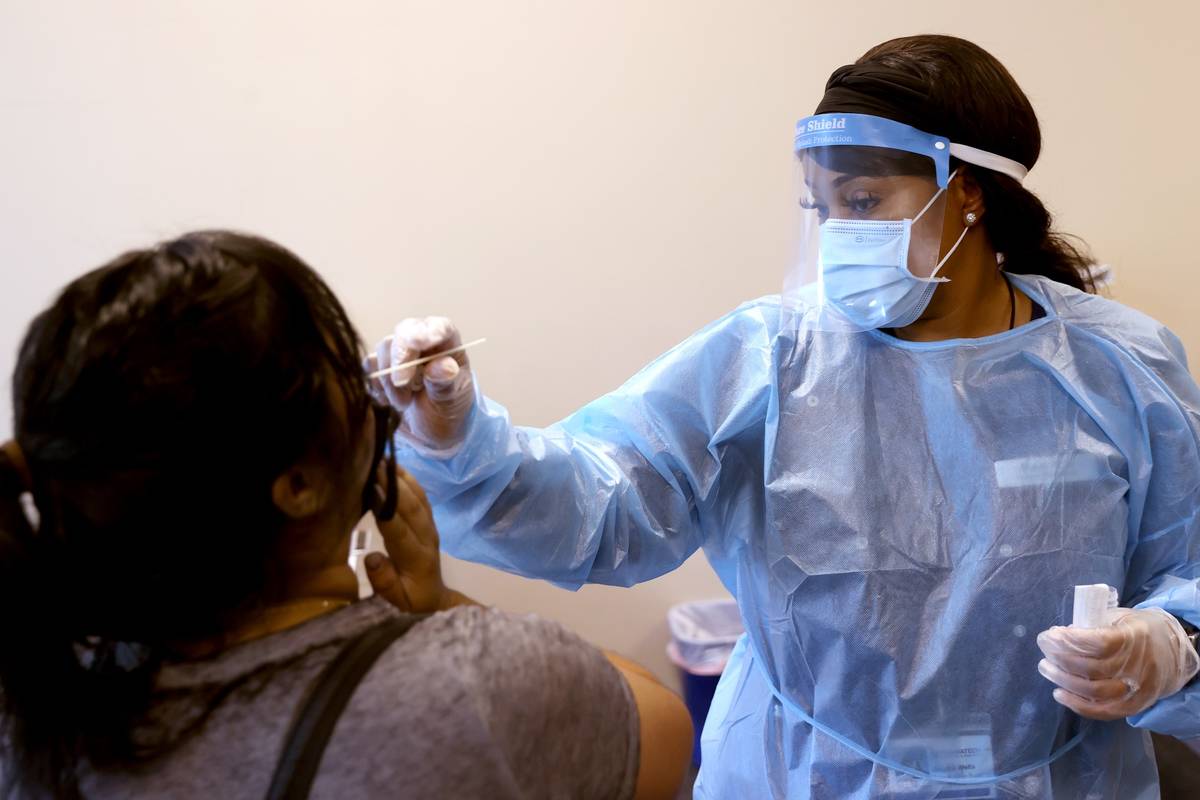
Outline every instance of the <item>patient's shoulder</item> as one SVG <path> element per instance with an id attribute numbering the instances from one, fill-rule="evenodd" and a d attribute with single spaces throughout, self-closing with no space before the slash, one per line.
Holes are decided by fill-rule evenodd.
<path id="1" fill-rule="evenodd" d="M 323 765 L 321 779 L 346 788 L 336 765 L 383 783 L 415 781 L 423 796 L 523 796 L 534 785 L 538 794 L 569 796 L 626 796 L 636 782 L 637 710 L 622 677 L 598 650 L 556 623 L 530 615 L 518 615 L 476 606 L 466 606 L 436 614 L 418 624 L 383 654 L 356 691 L 330 744 L 330 770 Z M 366 790 L 359 780 L 346 775 L 349 783 Z M 545 791 L 557 785 L 561 792 Z"/>

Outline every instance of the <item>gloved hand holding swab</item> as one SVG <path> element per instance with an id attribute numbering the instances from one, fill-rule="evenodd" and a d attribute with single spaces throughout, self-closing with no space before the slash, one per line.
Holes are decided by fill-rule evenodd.
<path id="1" fill-rule="evenodd" d="M 442 449 L 452 447 L 461 439 L 465 423 L 475 403 L 475 387 L 466 350 L 485 341 L 480 339 L 463 344 L 457 329 L 449 319 L 442 317 L 408 318 L 397 325 L 393 336 L 382 339 L 365 366 L 368 376 L 368 387 L 377 402 L 389 404 L 402 414 L 398 434 L 429 448 Z"/>

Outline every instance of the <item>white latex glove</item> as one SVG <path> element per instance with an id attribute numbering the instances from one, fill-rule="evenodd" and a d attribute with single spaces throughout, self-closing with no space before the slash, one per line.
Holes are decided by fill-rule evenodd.
<path id="1" fill-rule="evenodd" d="M 1085 717 L 1101 720 L 1115 720 L 1138 714 L 1158 701 L 1179 691 L 1200 669 L 1200 659 L 1179 622 L 1171 615 L 1159 608 L 1137 609 L 1116 608 L 1109 612 L 1110 625 L 1098 628 L 1054 627 L 1038 635 L 1038 644 L 1045 657 L 1038 665 L 1039 673 L 1058 686 L 1053 695 L 1056 701 Z"/>
<path id="2" fill-rule="evenodd" d="M 463 438 L 465 423 L 476 401 L 468 354 L 460 352 L 420 366 L 412 367 L 369 381 L 371 393 L 377 402 L 389 404 L 401 413 L 401 431 L 421 444 L 434 449 L 448 449 L 458 444 Z M 365 365 L 369 373 L 459 346 L 462 342 L 458 330 L 449 319 L 442 317 L 406 318 L 396 326 L 393 336 L 381 341 Z"/>

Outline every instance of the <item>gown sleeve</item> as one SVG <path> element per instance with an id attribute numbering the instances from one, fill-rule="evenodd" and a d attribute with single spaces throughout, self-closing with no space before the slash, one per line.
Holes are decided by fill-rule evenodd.
<path id="1" fill-rule="evenodd" d="M 1161 331 L 1162 350 L 1141 357 L 1152 390 L 1140 408 L 1145 456 L 1138 468 L 1149 474 L 1143 497 L 1130 493 L 1135 537 L 1122 604 L 1141 608 L 1158 607 L 1200 628 L 1200 389 L 1189 373 L 1181 343 L 1166 330 Z M 1200 678 L 1194 679 L 1177 694 L 1164 698 L 1144 712 L 1129 719 L 1130 724 L 1185 739 L 1200 737 Z"/>
<path id="2" fill-rule="evenodd" d="M 432 451 L 402 437 L 396 440 L 398 459 L 425 488 L 431 500 L 445 550 L 452 555 L 572 588 L 591 582 L 626 586 L 657 577 L 677 567 L 702 545 L 726 515 L 723 506 L 754 481 L 761 496 L 762 431 L 768 403 L 772 344 L 780 313 L 777 301 L 763 300 L 745 305 L 715 322 L 651 363 L 620 389 L 593 402 L 558 424 L 542 429 L 513 426 L 504 407 L 479 394 L 464 441 L 450 451 Z"/>

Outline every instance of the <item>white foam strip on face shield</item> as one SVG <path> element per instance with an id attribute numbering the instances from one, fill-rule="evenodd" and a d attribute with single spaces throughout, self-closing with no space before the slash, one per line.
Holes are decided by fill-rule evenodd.
<path id="1" fill-rule="evenodd" d="M 989 169 L 1011 177 L 1020 183 L 1027 175 L 1029 170 L 1022 164 L 1014 160 L 993 153 L 969 146 L 952 142 L 949 147 L 949 153 L 953 156 L 964 162 Z"/>

